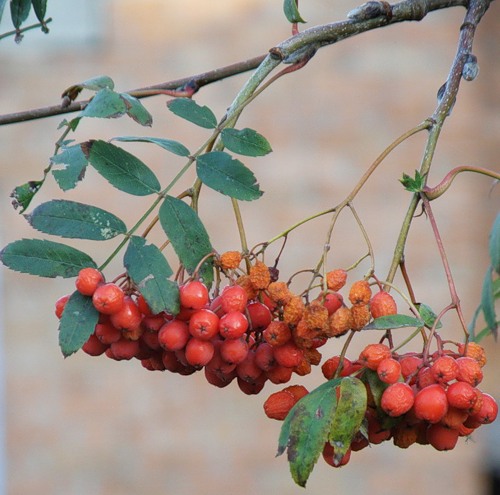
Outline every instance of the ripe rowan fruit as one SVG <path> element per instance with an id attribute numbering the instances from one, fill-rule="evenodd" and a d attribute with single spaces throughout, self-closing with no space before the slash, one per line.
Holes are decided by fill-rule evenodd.
<path id="1" fill-rule="evenodd" d="M 466 357 L 471 357 L 475 359 L 479 363 L 480 367 L 485 367 L 487 360 L 485 351 L 483 347 L 475 342 L 469 342 L 466 344 L 459 344 L 458 349 L 459 354 Z"/>
<path id="2" fill-rule="evenodd" d="M 329 318 L 329 324 L 326 332 L 329 337 L 338 337 L 343 335 L 348 332 L 351 328 L 353 324 L 353 320 L 352 316 L 351 309 L 345 306 L 342 306 L 333 313 Z"/>
<path id="3" fill-rule="evenodd" d="M 467 411 L 453 407 L 450 405 L 447 412 L 440 422 L 443 425 L 449 428 L 453 428 L 458 429 L 460 425 L 462 425 L 466 419 L 467 419 L 468 415 Z"/>
<path id="4" fill-rule="evenodd" d="M 468 357 L 459 357 L 456 361 L 458 368 L 457 380 L 466 382 L 470 384 L 475 387 L 482 381 L 483 377 L 483 373 L 481 368 L 478 362 L 474 358 Z"/>
<path id="5" fill-rule="evenodd" d="M 248 320 L 245 315 L 240 312 L 236 311 L 232 311 L 227 313 L 220 318 L 218 325 L 218 330 L 220 335 L 224 338 L 231 339 L 235 339 L 243 336 L 246 332 L 248 330 L 249 324 Z"/>
<path id="6" fill-rule="evenodd" d="M 249 351 L 249 347 L 247 343 L 242 337 L 238 339 L 232 339 L 224 340 L 220 346 L 220 354 L 223 360 L 229 363 L 234 364 L 238 364 L 244 361 Z"/>
<path id="7" fill-rule="evenodd" d="M 351 329 L 359 331 L 367 325 L 371 319 L 371 315 L 369 305 L 365 304 L 358 304 L 352 306 L 351 311 L 352 320 Z"/>
<path id="8" fill-rule="evenodd" d="M 273 347 L 265 342 L 259 345 L 256 350 L 255 363 L 264 371 L 268 371 L 272 368 L 277 365 L 274 355 Z"/>
<path id="9" fill-rule="evenodd" d="M 464 410 L 468 410 L 473 407 L 477 399 L 476 391 L 473 386 L 466 382 L 461 382 L 457 381 L 449 385 L 446 391 L 447 398 L 450 406 L 459 409 Z"/>
<path id="10" fill-rule="evenodd" d="M 95 328 L 94 332 L 97 338 L 104 344 L 109 345 L 114 342 L 118 341 L 122 336 L 121 331 L 109 322 L 105 323 L 98 323 Z"/>
<path id="11" fill-rule="evenodd" d="M 419 419 L 427 421 L 430 423 L 438 423 L 445 415 L 448 409 L 448 402 L 445 390 L 440 384 L 431 384 L 420 390 L 415 394 L 414 407 L 415 416 Z"/>
<path id="12" fill-rule="evenodd" d="M 443 355 L 436 359 L 430 368 L 431 373 L 434 379 L 438 383 L 445 384 L 450 382 L 456 379 L 458 374 L 459 368 L 457 363 L 454 358 L 448 355 Z"/>
<path id="13" fill-rule="evenodd" d="M 61 319 L 66 304 L 70 297 L 70 293 L 61 297 L 56 301 L 55 306 L 55 314 L 58 319 Z"/>
<path id="14" fill-rule="evenodd" d="M 122 334 L 131 340 L 137 340 L 142 333 L 141 323 L 142 319 L 142 315 L 133 299 L 129 296 L 125 296 L 120 310 L 110 315 L 110 321 L 112 325 L 122 331 Z"/>
<path id="15" fill-rule="evenodd" d="M 408 355 L 401 357 L 399 361 L 401 366 L 401 372 L 405 380 L 410 379 L 409 383 L 413 385 L 416 381 L 416 376 L 419 368 L 422 364 L 423 360 L 419 357 L 414 355 Z"/>
<path id="16" fill-rule="evenodd" d="M 258 381 L 261 376 L 264 372 L 257 365 L 255 361 L 255 351 L 250 350 L 244 360 L 236 366 L 236 372 L 238 377 L 243 380 L 249 382 L 254 383 Z"/>
<path id="17" fill-rule="evenodd" d="M 385 383 L 392 384 L 397 382 L 401 376 L 401 367 L 400 363 L 396 360 L 392 358 L 386 358 L 380 362 L 376 370 L 379 377 L 381 381 Z"/>
<path id="18" fill-rule="evenodd" d="M 274 347 L 274 355 L 276 362 L 280 365 L 285 367 L 292 368 L 299 365 L 303 358 L 303 351 L 294 344 L 294 343 L 290 341 L 278 347 Z"/>
<path id="19" fill-rule="evenodd" d="M 254 332 L 258 332 L 263 330 L 270 324 L 272 320 L 272 316 L 271 312 L 268 307 L 260 302 L 256 301 L 256 302 L 249 303 L 246 307 L 246 313 L 249 323 L 249 325 Z"/>
<path id="20" fill-rule="evenodd" d="M 368 304 L 370 301 L 372 293 L 369 283 L 365 280 L 360 280 L 353 283 L 350 289 L 349 297 L 350 302 L 354 305 L 361 304 Z"/>
<path id="21" fill-rule="evenodd" d="M 153 316 L 153 315 L 152 311 L 143 295 L 139 294 L 137 298 L 136 303 L 141 313 L 145 316 Z"/>
<path id="22" fill-rule="evenodd" d="M 373 318 L 377 318 L 390 315 L 397 314 L 397 306 L 395 301 L 393 297 L 388 292 L 384 291 L 380 291 L 372 297 L 370 301 L 370 311 Z"/>
<path id="23" fill-rule="evenodd" d="M 108 356 L 116 360 L 129 360 L 135 357 L 139 353 L 140 349 L 140 343 L 136 340 L 128 340 L 123 337 L 117 341 L 112 343 L 109 348 L 110 353 Z"/>
<path id="24" fill-rule="evenodd" d="M 367 345 L 361 352 L 359 356 L 359 360 L 362 365 L 367 367 L 375 371 L 382 360 L 391 357 L 391 351 L 389 347 L 384 344 L 377 343 Z"/>
<path id="25" fill-rule="evenodd" d="M 239 285 L 232 285 L 224 288 L 221 294 L 220 304 L 223 312 L 227 313 L 231 311 L 237 311 L 244 312 L 248 301 L 248 297 L 246 292 L 244 288 Z"/>
<path id="26" fill-rule="evenodd" d="M 269 396 L 264 403 L 264 411 L 267 417 L 281 421 L 285 419 L 289 412 L 296 403 L 297 401 L 294 396 L 294 395 L 284 390 L 273 393 Z"/>
<path id="27" fill-rule="evenodd" d="M 340 362 L 340 356 L 333 356 L 324 362 L 321 368 L 324 377 L 328 380 L 332 379 L 335 375 L 339 366 Z M 344 357 L 342 363 L 342 368 L 340 372 L 340 376 L 347 376 L 350 372 L 352 366 L 352 362 L 347 358 Z"/>
<path id="28" fill-rule="evenodd" d="M 437 450 L 442 451 L 451 450 L 456 446 L 458 439 L 459 434 L 458 430 L 449 428 L 440 424 L 431 424 L 427 430 L 427 439 L 432 446 Z"/>
<path id="29" fill-rule="evenodd" d="M 254 288 L 258 290 L 262 290 L 266 289 L 269 285 L 271 281 L 271 277 L 269 269 L 267 265 L 261 261 L 257 260 L 254 265 L 250 267 L 249 274 L 250 280 Z"/>
<path id="30" fill-rule="evenodd" d="M 400 448 L 405 449 L 416 443 L 418 439 L 419 433 L 419 425 L 411 425 L 403 421 L 391 429 L 392 437 L 394 445 Z"/>
<path id="31" fill-rule="evenodd" d="M 270 381 L 274 384 L 278 384 L 287 383 L 291 378 L 294 369 L 277 364 L 270 369 L 266 371 L 266 375 Z"/>
<path id="32" fill-rule="evenodd" d="M 255 395 L 259 393 L 264 387 L 267 377 L 263 373 L 258 380 L 249 382 L 241 379 L 240 377 L 237 377 L 237 383 L 240 390 L 247 395 Z"/>
<path id="33" fill-rule="evenodd" d="M 489 424 L 493 422 L 496 418 L 498 414 L 498 405 L 495 400 L 492 396 L 488 394 L 483 392 L 482 395 L 482 403 L 481 407 L 478 411 L 471 415 L 471 419 L 480 423 L 481 424 Z"/>
<path id="34" fill-rule="evenodd" d="M 251 300 L 256 299 L 259 294 L 259 292 L 253 285 L 250 279 L 249 275 L 242 275 L 236 279 L 236 285 L 244 289 L 245 292 L 248 300 Z"/>
<path id="35" fill-rule="evenodd" d="M 329 442 L 326 442 L 322 452 L 322 456 L 326 463 L 333 467 L 340 467 L 345 465 L 349 462 L 351 455 L 351 449 L 348 449 L 346 453 L 345 453 L 340 460 L 336 459 L 334 448 Z"/>
<path id="36" fill-rule="evenodd" d="M 228 251 L 221 254 L 220 259 L 220 263 L 221 267 L 225 270 L 238 268 L 239 265 L 242 259 L 241 253 L 237 251 Z"/>
<path id="37" fill-rule="evenodd" d="M 201 281 L 193 280 L 179 287 L 179 297 L 180 303 L 184 308 L 197 310 L 206 307 L 209 301 L 209 295 L 207 287 Z"/>
<path id="38" fill-rule="evenodd" d="M 108 345 L 101 342 L 94 333 L 90 335 L 88 340 L 83 344 L 82 349 L 85 353 L 91 356 L 97 356 L 101 355 L 108 349 Z"/>
<path id="39" fill-rule="evenodd" d="M 100 313 L 110 315 L 119 311 L 122 309 L 124 303 L 125 295 L 122 289 L 114 283 L 107 283 L 99 286 L 93 294 L 92 299 L 93 305 Z"/>
<path id="40" fill-rule="evenodd" d="M 212 358 L 214 354 L 214 346 L 211 342 L 207 340 L 203 340 L 193 337 L 191 337 L 187 343 L 185 349 L 185 358 L 188 364 L 196 368 L 200 368 L 204 366 L 209 363 Z"/>
<path id="41" fill-rule="evenodd" d="M 283 390 L 293 395 L 294 397 L 297 402 L 303 397 L 309 393 L 309 392 L 306 387 L 305 387 L 301 385 L 291 385 L 283 389 Z"/>
<path id="42" fill-rule="evenodd" d="M 336 292 L 328 292 L 323 294 L 320 294 L 316 300 L 321 302 L 323 306 L 327 309 L 329 316 L 330 316 L 338 310 L 343 304 L 343 297 L 340 293 Z"/>
<path id="43" fill-rule="evenodd" d="M 287 323 L 282 321 L 276 320 L 271 322 L 263 332 L 262 335 L 265 341 L 270 345 L 274 347 L 283 345 L 291 339 L 292 335 L 291 331 Z"/>
<path id="44" fill-rule="evenodd" d="M 347 272 L 342 269 L 337 269 L 329 271 L 326 275 L 326 281 L 328 289 L 335 292 L 340 290 L 345 284 L 347 279 Z"/>
<path id="45" fill-rule="evenodd" d="M 191 317 L 188 324 L 189 330 L 192 336 L 201 340 L 210 340 L 218 334 L 220 321 L 218 316 L 212 311 L 208 309 L 198 309 Z"/>
<path id="46" fill-rule="evenodd" d="M 184 348 L 190 338 L 190 334 L 188 325 L 186 322 L 175 319 L 164 324 L 160 329 L 158 333 L 158 340 L 161 347 L 169 351 L 176 351 Z"/>
<path id="47" fill-rule="evenodd" d="M 407 384 L 403 382 L 399 382 L 389 385 L 382 394 L 380 405 L 383 410 L 391 417 L 398 417 L 409 411 L 413 406 L 415 397 L 412 388 Z"/>
<path id="48" fill-rule="evenodd" d="M 101 272 L 95 268 L 91 267 L 87 267 L 80 270 L 75 282 L 76 289 L 82 294 L 88 296 L 92 296 L 98 286 L 104 283 L 104 278 Z"/>
<path id="49" fill-rule="evenodd" d="M 417 385 L 419 389 L 422 389 L 428 386 L 436 383 L 436 381 L 431 371 L 430 367 L 426 366 L 421 368 L 420 369 L 417 374 L 416 381 Z"/>
<path id="50" fill-rule="evenodd" d="M 376 416 L 376 413 L 371 413 L 369 408 L 366 413 L 367 422 L 368 426 L 367 430 L 368 432 L 368 439 L 370 444 L 379 444 L 389 439 L 392 434 L 390 429 L 386 429 L 382 427 L 382 425 Z"/>

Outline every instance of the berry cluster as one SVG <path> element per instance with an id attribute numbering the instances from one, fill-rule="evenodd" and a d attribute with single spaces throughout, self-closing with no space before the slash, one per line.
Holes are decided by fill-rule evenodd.
<path id="1" fill-rule="evenodd" d="M 327 442 L 323 451 L 323 458 L 330 465 L 337 467 L 348 463 L 352 451 L 358 451 L 371 444 L 378 444 L 391 439 L 396 447 L 407 448 L 413 444 L 429 444 L 438 450 L 449 450 L 455 447 L 459 437 L 468 436 L 479 426 L 493 422 L 497 418 L 498 406 L 493 397 L 477 388 L 483 377 L 482 367 L 486 364 L 484 349 L 476 343 L 458 344 L 456 350 L 443 350 L 425 358 L 422 353 L 397 354 L 384 344 L 380 343 L 366 345 L 354 363 L 345 357 L 335 356 L 325 361 L 322 367 L 323 375 L 329 380 L 335 377 L 356 376 L 364 382 L 367 390 L 368 403 L 364 419 L 364 426 L 355 436 L 348 451 L 340 462 L 334 457 L 334 447 Z M 264 404 L 264 410 L 267 416 L 274 419 L 284 420 L 290 410 L 300 398 L 292 400 L 289 387 L 271 395 Z"/>

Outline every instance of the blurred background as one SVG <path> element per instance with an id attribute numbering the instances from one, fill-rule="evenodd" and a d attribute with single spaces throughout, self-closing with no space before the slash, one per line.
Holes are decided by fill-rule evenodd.
<path id="1" fill-rule="evenodd" d="M 265 417 L 261 406 L 268 395 L 281 388 L 268 383 L 259 396 L 244 396 L 234 384 L 221 390 L 207 384 L 202 373 L 186 377 L 148 372 L 137 362 L 116 362 L 79 353 L 65 360 L 59 351 L 54 302 L 73 289 L 73 280 L 39 279 L 1 268 L 0 273 L 0 492 L 12 495 L 125 495 L 153 493 L 213 495 L 230 494 L 368 493 L 375 495 L 434 493 L 472 495 L 493 493 L 488 485 L 499 459 L 496 425 L 485 426 L 450 452 L 440 453 L 425 445 L 400 451 L 389 442 L 354 454 L 349 465 L 337 470 L 318 462 L 305 490 L 293 485 L 285 457 L 274 458 L 281 424 Z M 306 68 L 275 83 L 246 110 L 238 126 L 253 128 L 268 138 L 275 152 L 263 158 L 243 160 L 253 169 L 265 194 L 259 201 L 241 205 L 250 245 L 269 239 L 297 221 L 342 201 L 370 164 L 395 138 L 433 113 L 437 90 L 447 78 L 464 12 L 460 7 L 430 14 L 424 20 L 370 32 L 321 50 Z M 262 54 L 291 34 L 280 4 L 263 0 L 142 0 L 49 0 L 50 35 L 31 30 L 17 46 L 11 37 L 0 42 L 0 114 L 57 104 L 64 88 L 103 73 L 113 78 L 120 92 L 203 72 Z M 452 167 L 467 164 L 499 169 L 500 103 L 500 5 L 494 1 L 478 29 L 474 48 L 481 70 L 474 83 L 463 82 L 452 116 L 446 123 L 436 153 L 429 184 L 437 184 Z M 487 236 L 499 208 L 499 192 L 487 178 L 469 174 L 458 176 L 450 190 L 433 205 L 467 321 L 471 319 L 479 301 L 483 276 L 488 264 Z M 409 197 L 397 179 L 418 169 L 427 137 L 421 133 L 402 144 L 387 158 L 354 202 L 374 247 L 378 277 L 385 278 Z M 9 194 L 16 185 L 40 178 L 59 136 L 59 117 L 0 127 L 0 246 L 22 237 L 40 237 L 10 205 Z M 451 301 L 429 222 L 422 216 L 414 221 L 406 252 L 407 265 L 417 298 L 438 312 Z M 208 134 L 173 116 L 165 107 L 165 97 L 142 100 L 154 117 L 153 128 L 141 128 L 129 119 L 83 121 L 74 137 L 77 141 L 123 135 L 144 135 L 176 139 L 195 150 Z M 116 192 L 90 169 L 84 182 L 65 196 L 50 178 L 36 201 L 59 197 L 96 204 L 113 212 L 132 225 L 150 201 Z M 328 218 L 309 223 L 291 235 L 280 263 L 282 279 L 316 264 L 323 250 Z M 201 214 L 216 250 L 238 249 L 239 242 L 229 200 L 207 191 L 201 203 Z M 354 219 L 345 212 L 335 227 L 329 261 L 332 268 L 350 266 L 367 251 Z M 301 12 L 309 26 L 342 19 L 357 4 L 354 0 L 301 1 Z M 249 74 L 204 87 L 195 97 L 199 104 L 209 105 L 220 118 Z M 151 166 L 165 183 L 183 162 L 150 145 L 124 145 Z M 482 389 L 500 398 L 500 349 L 491 337 L 483 341 L 489 359 Z M 72 243 L 102 262 L 115 245 L 84 242 Z M 444 317 L 444 338 L 463 339 L 457 319 L 451 312 Z M 308 377 L 293 380 L 312 388 L 323 382 L 319 368 Z M 354 358 L 373 335 L 359 335 L 347 354 Z M 341 341 L 323 347 L 325 359 L 340 352 Z M 108 280 L 122 271 L 119 260 L 106 270 Z M 7 7 L 0 32 L 12 30 Z M 369 266 L 362 263 L 357 274 L 360 278 Z"/>

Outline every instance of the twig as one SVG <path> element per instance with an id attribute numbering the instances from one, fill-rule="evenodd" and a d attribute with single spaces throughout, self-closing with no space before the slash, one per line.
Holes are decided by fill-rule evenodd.
<path id="1" fill-rule="evenodd" d="M 23 38 L 22 37 L 22 33 L 41 27 L 47 29 L 46 26 L 48 23 L 52 22 L 52 18 L 48 18 L 42 22 L 39 22 L 23 28 L 14 30 L 0 34 L 0 40 L 1 40 L 10 36 L 16 36 L 16 42 L 17 40 L 21 41 L 19 37 Z"/>

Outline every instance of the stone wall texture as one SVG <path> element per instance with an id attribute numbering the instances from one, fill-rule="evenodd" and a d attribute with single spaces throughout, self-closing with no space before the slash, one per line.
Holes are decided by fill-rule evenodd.
<path id="1" fill-rule="evenodd" d="M 5 374 L 6 488 L 8 495 L 132 495 L 149 493 L 215 495 L 366 493 L 373 495 L 414 495 L 426 493 L 473 495 L 484 493 L 485 472 L 496 453 L 489 440 L 497 429 L 491 425 L 451 452 L 439 453 L 421 445 L 402 451 L 388 443 L 358 452 L 347 466 L 336 471 L 319 462 L 305 491 L 292 484 L 285 457 L 274 458 L 280 424 L 264 417 L 261 403 L 277 386 L 268 385 L 259 396 L 245 397 L 234 385 L 222 390 L 208 385 L 201 374 L 188 377 L 146 372 L 137 362 L 116 362 L 79 353 L 65 360 L 58 349 L 57 322 L 52 310 L 56 299 L 72 290 L 72 281 L 39 279 L 0 269 L 4 289 L 0 294 L 3 351 L 0 357 Z M 269 239 L 295 222 L 342 200 L 377 156 L 395 138 L 433 114 L 437 90 L 445 80 L 453 58 L 464 10 L 460 8 L 430 14 L 425 20 L 384 28 L 320 50 L 306 68 L 275 83 L 246 110 L 239 125 L 255 128 L 269 139 L 275 152 L 262 159 L 248 160 L 266 194 L 258 202 L 241 205 L 250 245 Z M 279 3 L 262 0 L 149 0 L 49 1 L 49 13 L 54 19 L 49 37 L 30 31 L 19 46 L 7 39 L 0 42 L 0 113 L 8 113 L 57 103 L 64 88 L 99 74 L 109 74 L 121 91 L 203 72 L 258 55 L 291 35 Z M 464 84 L 436 152 L 430 183 L 437 183 L 453 166 L 469 164 L 499 169 L 500 116 L 500 4 L 494 2 L 478 30 L 474 47 L 481 69 L 478 79 Z M 499 208 L 499 192 L 486 177 L 463 174 L 433 207 L 468 322 L 478 304 L 484 271 L 488 264 L 487 235 Z M 404 171 L 411 175 L 419 166 L 426 137 L 422 133 L 405 142 L 389 156 L 356 199 L 355 205 L 374 247 L 377 273 L 384 277 L 409 197 L 398 181 Z M 53 152 L 61 116 L 0 128 L 0 244 L 37 235 L 9 205 L 9 193 L 18 184 L 39 177 Z M 406 259 L 416 297 L 440 311 L 451 300 L 429 222 L 423 215 L 416 220 L 407 246 Z M 195 150 L 207 134 L 173 117 L 166 109 L 163 96 L 144 101 L 156 121 L 151 129 L 142 129 L 130 120 L 84 121 L 75 137 L 79 141 L 123 135 L 146 135 L 178 139 Z M 150 201 L 113 191 L 103 179 L 89 169 L 87 179 L 66 197 L 100 205 L 120 215 L 130 226 Z M 327 220 L 320 219 L 291 234 L 280 265 L 283 277 L 315 265 L 323 249 Z M 200 208 L 215 247 L 220 251 L 238 248 L 238 239 L 229 200 L 208 192 Z M 332 266 L 349 266 L 366 252 L 364 241 L 353 219 L 346 212 L 336 225 L 329 259 Z M 310 26 L 341 19 L 358 4 L 353 0 L 322 1 L 301 1 L 301 9 Z M 221 116 L 248 75 L 241 75 L 204 88 L 195 98 Z M 129 146 L 166 181 L 182 162 L 149 145 Z M 484 341 L 490 362 L 484 388 L 500 398 L 500 349 L 490 337 Z M 461 339 L 460 327 L 454 313 L 444 316 L 446 338 Z M 106 247 L 83 241 L 77 245 L 102 262 Z M 64 196 L 52 180 L 37 200 Z M 318 370 L 298 382 L 312 387 L 322 381 Z M 353 357 L 372 335 L 360 335 L 349 352 Z M 341 342 L 333 342 L 324 349 L 326 355 L 339 353 Z M 108 268 L 111 279 L 121 268 L 118 262 Z M 369 268 L 366 262 L 359 267 L 359 277 Z M 9 29 L 6 13 L 0 31 Z"/>

